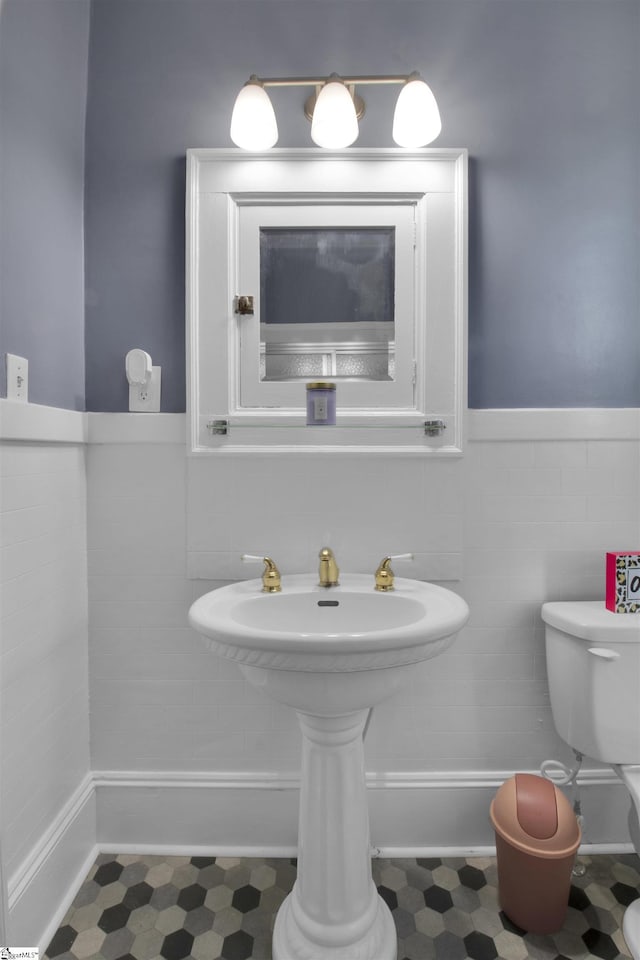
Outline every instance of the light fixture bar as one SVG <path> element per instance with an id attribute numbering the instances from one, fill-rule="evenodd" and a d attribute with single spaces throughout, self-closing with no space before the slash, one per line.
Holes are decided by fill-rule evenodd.
<path id="1" fill-rule="evenodd" d="M 282 87 L 305 86 L 317 86 L 324 85 L 327 81 L 327 76 L 319 77 L 299 77 L 265 78 L 252 75 L 249 81 L 258 83 L 264 86 Z M 406 75 L 388 75 L 344 76 L 340 74 L 340 79 L 347 85 L 355 84 L 368 85 L 403 84 L 413 77 L 413 74 Z"/>

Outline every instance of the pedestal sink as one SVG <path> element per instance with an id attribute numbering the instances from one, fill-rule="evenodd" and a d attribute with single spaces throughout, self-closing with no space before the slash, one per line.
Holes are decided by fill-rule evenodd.
<path id="1" fill-rule="evenodd" d="M 277 914 L 273 939 L 273 960 L 395 960 L 397 952 L 396 932 L 390 910 L 377 893 L 371 875 L 369 829 L 362 736 L 370 708 L 405 686 L 414 664 L 443 653 L 470 615 L 465 601 L 451 591 L 429 583 L 397 578 L 393 592 L 375 592 L 372 576 L 342 573 L 339 586 L 320 588 L 314 575 L 302 574 L 283 578 L 282 593 L 263 594 L 261 580 L 242 581 L 206 594 L 193 604 L 188 617 L 193 628 L 205 637 L 212 652 L 237 662 L 247 679 L 271 697 L 295 709 L 302 732 L 302 765 L 296 884 Z"/>

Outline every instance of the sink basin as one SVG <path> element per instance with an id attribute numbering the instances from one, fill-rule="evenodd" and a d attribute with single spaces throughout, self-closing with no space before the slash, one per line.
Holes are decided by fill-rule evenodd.
<path id="1" fill-rule="evenodd" d="M 189 622 L 206 640 L 212 652 L 237 662 L 245 677 L 267 695 L 295 709 L 302 734 L 302 749 L 297 880 L 275 918 L 272 954 L 274 960 L 397 960 L 397 938 L 391 913 L 372 882 L 363 739 L 372 707 L 401 689 L 415 670 L 415 664 L 445 651 L 470 614 L 465 601 L 451 591 L 429 583 L 397 578 L 393 592 L 375 592 L 373 576 L 342 573 L 339 587 L 320 587 L 314 574 L 284 576 L 281 593 L 263 593 L 260 579 L 232 584 L 204 595 L 190 607 Z"/>
<path id="2" fill-rule="evenodd" d="M 243 581 L 208 593 L 193 604 L 189 616 L 190 624 L 210 641 L 211 649 L 224 657 L 250 665 L 282 670 L 334 672 L 371 670 L 413 663 L 435 656 L 449 645 L 468 617 L 468 606 L 458 595 L 437 585 L 396 577 L 394 591 L 383 593 L 374 590 L 373 577 L 359 574 L 342 574 L 339 587 L 320 587 L 314 574 L 302 574 L 285 577 L 282 593 L 263 594 L 260 580 Z"/>

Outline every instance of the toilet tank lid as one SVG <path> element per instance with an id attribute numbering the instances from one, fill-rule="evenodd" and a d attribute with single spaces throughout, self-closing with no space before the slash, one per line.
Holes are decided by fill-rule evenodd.
<path id="1" fill-rule="evenodd" d="M 542 605 L 542 618 L 544 622 L 571 635 L 589 641 L 596 641 L 600 643 L 640 643 L 640 613 L 615 613 L 607 609 L 604 600 L 590 601 L 549 602 Z"/>

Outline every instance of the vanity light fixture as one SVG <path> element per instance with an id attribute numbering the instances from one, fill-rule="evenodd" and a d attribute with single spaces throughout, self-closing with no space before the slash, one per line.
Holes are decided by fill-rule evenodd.
<path id="1" fill-rule="evenodd" d="M 275 145 L 278 137 L 277 123 L 272 104 L 262 82 L 252 76 L 239 93 L 233 109 L 230 132 L 231 138 L 236 145 L 247 150 L 262 150 L 269 149 Z"/>
<path id="2" fill-rule="evenodd" d="M 318 146 L 330 149 L 344 148 L 352 144 L 358 137 L 358 120 L 364 115 L 365 102 L 355 91 L 356 85 L 402 84 L 402 88 L 395 107 L 392 136 L 397 145 L 409 148 L 425 146 L 433 141 L 441 132 L 441 121 L 436 100 L 430 88 L 416 71 L 408 75 L 340 77 L 335 73 L 326 78 L 302 77 L 280 78 L 262 78 L 252 75 L 237 96 L 233 110 L 230 133 L 233 143 L 245 150 L 262 151 L 274 146 L 278 138 L 277 124 L 273 107 L 265 88 L 313 86 L 316 91 L 307 98 L 304 107 L 305 114 L 312 124 L 311 137 Z"/>
<path id="3" fill-rule="evenodd" d="M 331 149 L 349 146 L 357 139 L 359 133 L 356 107 L 350 91 L 341 79 L 334 74 L 328 80 L 320 89 L 315 98 L 315 102 L 312 108 L 311 127 L 311 138 L 318 146 Z"/>

